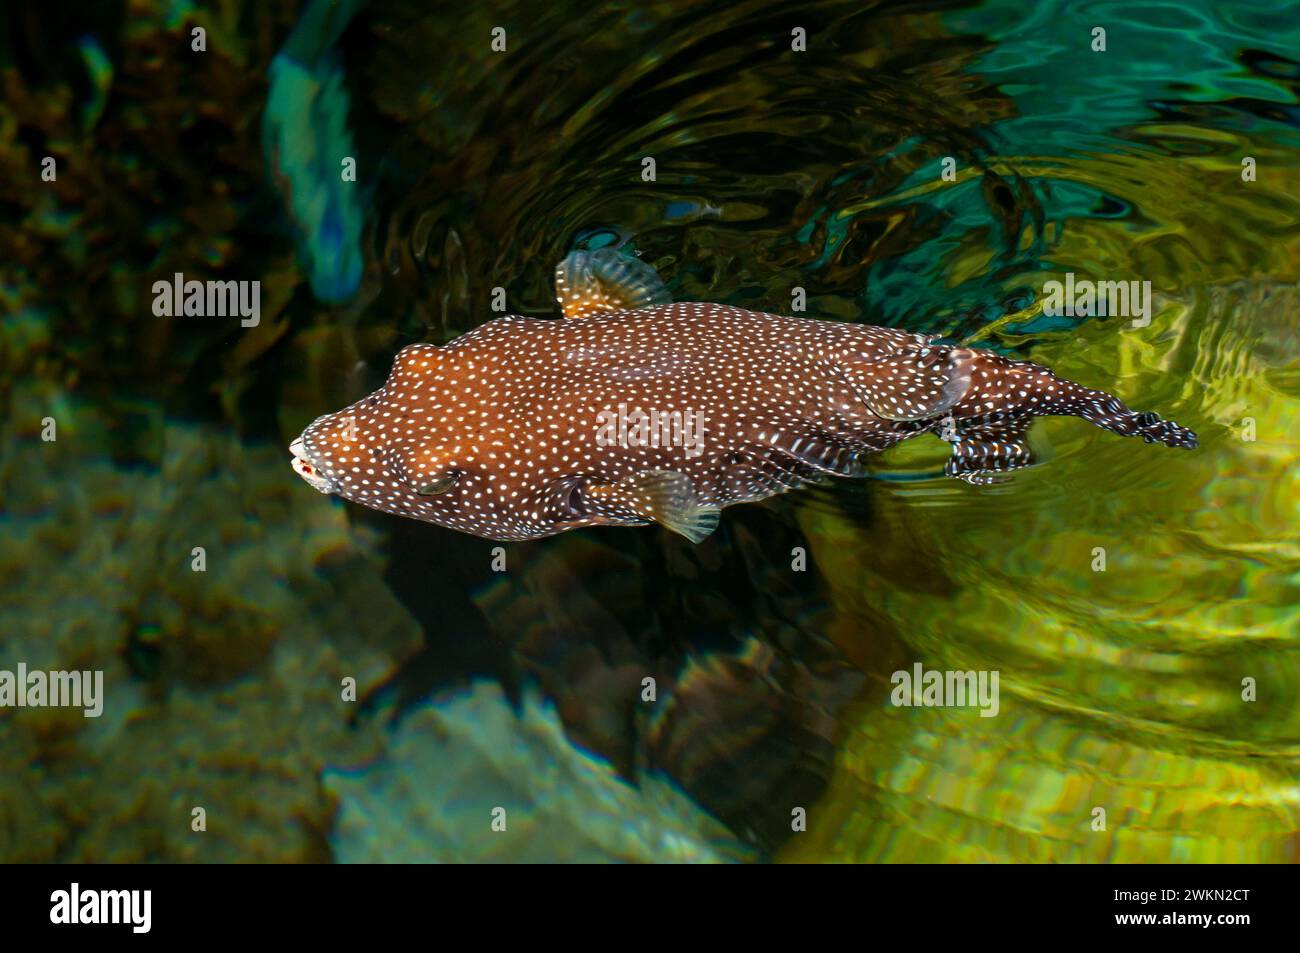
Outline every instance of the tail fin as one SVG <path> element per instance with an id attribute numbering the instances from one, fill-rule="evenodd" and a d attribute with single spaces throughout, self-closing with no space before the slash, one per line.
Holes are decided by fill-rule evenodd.
<path id="1" fill-rule="evenodd" d="M 1025 437 L 1031 418 L 1050 415 L 1077 416 L 1121 436 L 1141 436 L 1146 442 L 1190 449 L 1198 447 L 1197 434 L 1154 413 L 1133 411 L 1115 396 L 1062 379 L 1047 368 L 1030 362 L 1010 361 L 989 351 L 966 351 L 971 385 L 946 418 L 934 425 L 935 432 L 953 444 L 953 454 L 946 467 L 947 475 L 974 483 L 1000 482 L 1007 471 L 1033 465 L 1033 456 Z"/>
<path id="2" fill-rule="evenodd" d="M 1195 433 L 1150 411 L 1138 412 L 1131 409 L 1118 398 L 1106 392 L 1092 389 L 1058 377 L 1046 368 L 1027 362 L 1015 362 L 1017 393 L 1026 392 L 1032 415 L 1057 415 L 1078 416 L 1102 428 L 1123 436 L 1140 436 L 1148 443 L 1160 443 L 1170 447 L 1197 448 L 1198 441 Z"/>

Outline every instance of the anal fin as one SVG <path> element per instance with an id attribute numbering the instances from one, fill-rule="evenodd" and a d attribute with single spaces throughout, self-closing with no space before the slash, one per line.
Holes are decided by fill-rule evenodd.
<path id="1" fill-rule="evenodd" d="M 772 447 L 810 471 L 820 474 L 832 474 L 844 477 L 864 477 L 868 471 L 863 461 L 863 451 L 868 449 L 860 442 L 840 438 L 832 434 L 798 425 L 761 428 L 757 436 L 759 444 Z"/>
<path id="2" fill-rule="evenodd" d="M 937 432 L 952 443 L 952 454 L 945 464 L 945 475 L 976 485 L 985 485 L 1008 481 L 1008 471 L 1029 467 L 1036 461 L 1025 436 L 1032 419 L 1026 417 L 966 425 L 959 430 L 950 420 L 942 422 Z"/>
<path id="3" fill-rule="evenodd" d="M 722 486 L 725 497 L 729 502 L 751 502 L 820 482 L 823 472 L 790 457 L 781 450 L 766 446 L 752 446 L 737 452 L 724 468 Z"/>

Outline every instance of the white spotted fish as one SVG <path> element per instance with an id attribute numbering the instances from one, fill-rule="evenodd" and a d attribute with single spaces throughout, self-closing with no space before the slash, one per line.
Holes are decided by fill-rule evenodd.
<path id="1" fill-rule="evenodd" d="M 953 444 L 945 473 L 975 484 L 991 482 L 1033 462 L 1025 433 L 1036 415 L 1076 415 L 1110 431 L 1176 447 L 1196 448 L 1196 434 L 1152 413 L 1134 413 L 1114 396 L 1058 378 L 1045 367 L 980 350 L 936 344 L 933 337 L 894 329 L 760 313 L 711 303 L 670 303 L 652 268 L 610 250 L 572 253 L 558 268 L 557 289 L 566 320 L 501 316 L 443 346 L 416 344 L 402 350 L 384 387 L 346 409 L 317 418 L 290 447 L 295 470 L 316 489 L 370 507 L 496 540 L 529 540 L 584 526 L 660 524 L 698 543 L 717 526 L 722 507 L 765 498 L 829 476 L 862 476 L 865 456 L 922 433 L 934 432 Z M 699 422 L 693 453 L 688 441 L 690 420 Z"/>

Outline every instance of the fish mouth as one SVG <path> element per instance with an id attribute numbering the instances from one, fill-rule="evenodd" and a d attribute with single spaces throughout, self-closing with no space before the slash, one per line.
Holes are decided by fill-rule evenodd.
<path id="1" fill-rule="evenodd" d="M 307 452 L 303 438 L 301 435 L 290 444 L 289 449 L 293 456 L 292 465 L 294 471 L 315 489 L 324 494 L 332 494 L 337 492 L 337 486 L 312 460 Z"/>

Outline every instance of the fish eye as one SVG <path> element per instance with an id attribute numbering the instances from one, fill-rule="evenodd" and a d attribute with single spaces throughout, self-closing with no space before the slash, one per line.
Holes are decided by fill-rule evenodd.
<path id="1" fill-rule="evenodd" d="M 462 474 L 456 470 L 446 475 L 426 484 L 418 486 L 415 491 L 418 495 L 425 496 L 437 495 L 448 491 L 454 486 Z"/>

